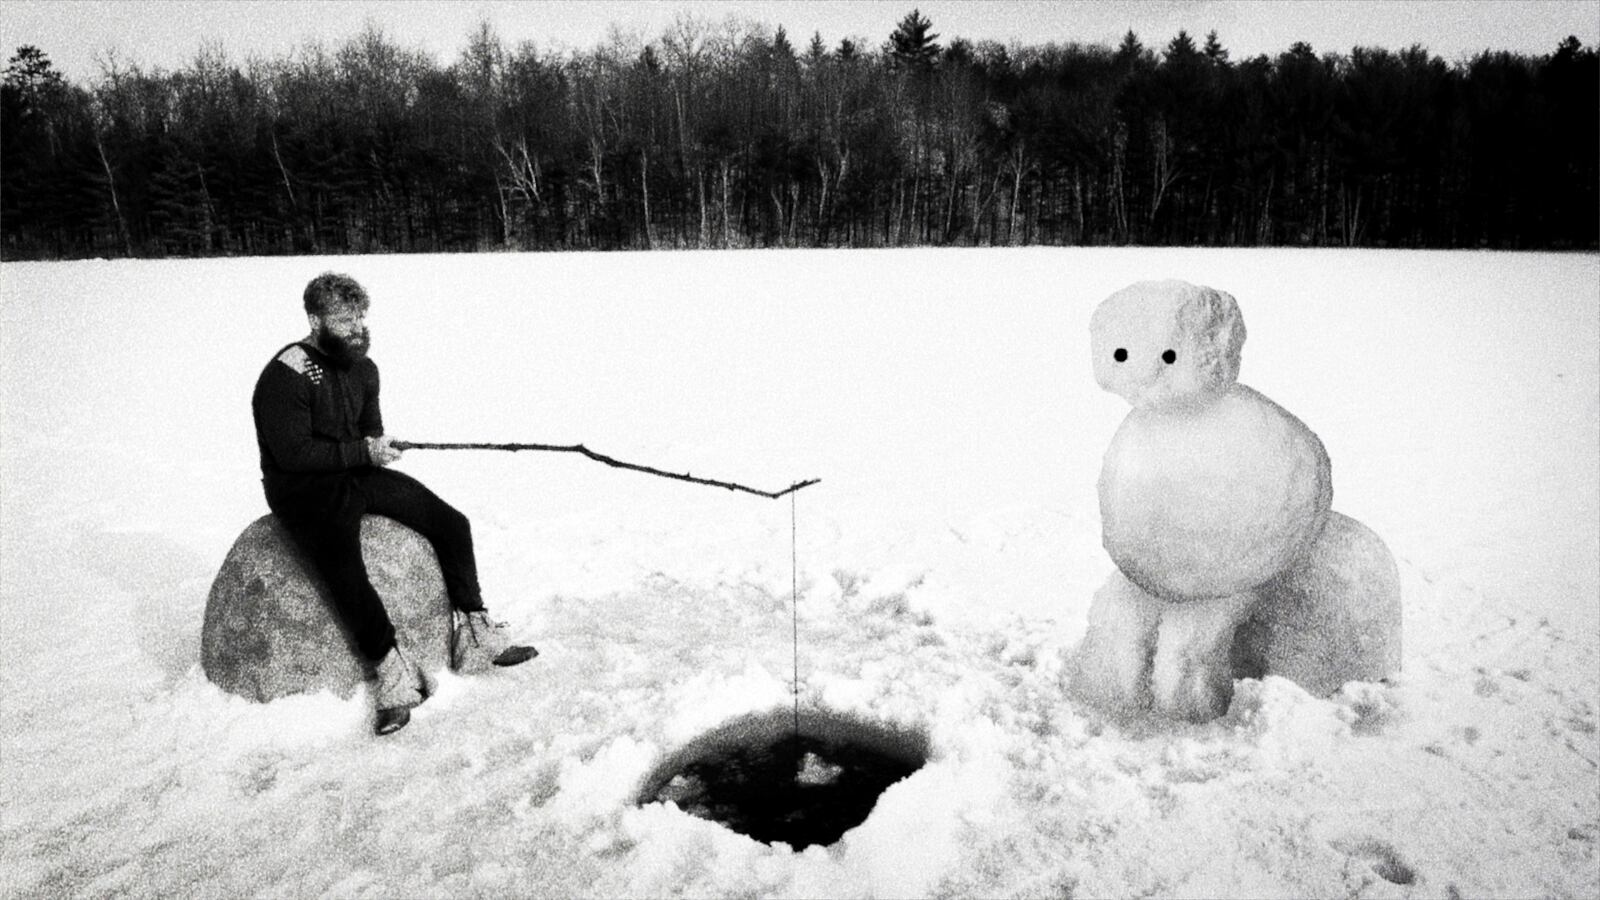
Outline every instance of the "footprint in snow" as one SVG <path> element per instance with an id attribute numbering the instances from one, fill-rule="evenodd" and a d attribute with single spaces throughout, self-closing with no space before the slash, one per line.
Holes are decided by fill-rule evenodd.
<path id="1" fill-rule="evenodd" d="M 1403 718 L 1403 711 L 1397 696 L 1389 686 L 1379 683 L 1351 682 L 1343 687 L 1333 699 L 1339 705 L 1338 716 L 1350 726 L 1352 733 L 1358 736 L 1370 736 L 1381 735 Z"/>
<path id="2" fill-rule="evenodd" d="M 1387 843 L 1376 839 L 1338 840 L 1330 843 L 1334 849 L 1370 866 L 1378 876 L 1391 883 L 1398 885 L 1411 885 L 1417 881 L 1417 873 L 1402 861 L 1393 847 Z"/>

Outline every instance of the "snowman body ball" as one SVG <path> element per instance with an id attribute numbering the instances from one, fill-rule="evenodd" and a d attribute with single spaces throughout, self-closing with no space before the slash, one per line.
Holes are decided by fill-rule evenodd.
<path id="1" fill-rule="evenodd" d="M 1105 706 L 1204 721 L 1226 712 L 1235 676 L 1284 675 L 1319 693 L 1331 693 L 1348 680 L 1379 678 L 1399 668 L 1399 599 L 1397 570 L 1381 540 L 1357 522 L 1332 511 L 1331 465 L 1322 443 L 1304 423 L 1268 398 L 1237 381 L 1246 330 L 1236 301 L 1226 293 L 1178 281 L 1136 283 L 1104 300 L 1090 320 L 1095 380 L 1133 405 L 1108 446 L 1099 482 L 1102 541 L 1118 570 L 1096 596 L 1073 680 L 1078 692 Z"/>

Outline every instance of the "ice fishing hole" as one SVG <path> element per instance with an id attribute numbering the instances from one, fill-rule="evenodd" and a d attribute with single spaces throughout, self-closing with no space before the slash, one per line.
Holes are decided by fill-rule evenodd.
<path id="1" fill-rule="evenodd" d="M 1128 357 L 1128 351 L 1124 348 L 1117 348 L 1114 352 L 1113 357 L 1116 362 L 1124 362 Z"/>
<path id="2" fill-rule="evenodd" d="M 1169 365 L 1176 362 L 1176 352 L 1168 348 L 1162 355 L 1162 361 Z"/>
<path id="3" fill-rule="evenodd" d="M 928 740 L 922 733 L 828 711 L 801 711 L 797 741 L 792 707 L 734 719 L 706 733 L 666 757 L 645 779 L 637 804 L 672 802 L 684 811 L 766 843 L 787 843 L 797 851 L 812 845 L 830 845 L 869 817 L 882 791 L 921 768 L 928 759 Z"/>

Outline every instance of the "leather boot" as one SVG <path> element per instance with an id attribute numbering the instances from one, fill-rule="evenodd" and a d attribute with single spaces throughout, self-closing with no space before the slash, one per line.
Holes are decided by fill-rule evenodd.
<path id="1" fill-rule="evenodd" d="M 491 621 L 483 610 L 466 613 L 456 612 L 452 645 L 452 668 L 458 671 L 468 673 L 486 670 L 492 665 L 501 667 L 514 666 L 537 656 L 538 651 L 530 645 L 512 645 L 506 631 L 505 623 Z"/>
<path id="2" fill-rule="evenodd" d="M 396 644 L 377 665 L 373 694 L 376 711 L 376 734 L 383 735 L 393 733 L 409 723 L 411 708 L 422 703 L 426 696 L 425 680 L 416 666 Z"/>

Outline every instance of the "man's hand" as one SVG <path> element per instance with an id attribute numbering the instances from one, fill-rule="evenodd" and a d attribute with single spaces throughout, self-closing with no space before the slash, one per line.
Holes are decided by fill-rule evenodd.
<path id="1" fill-rule="evenodd" d="M 382 435 L 375 437 L 369 437 L 365 439 L 369 456 L 373 465 L 380 466 L 386 466 L 400 459 L 403 451 L 393 446 L 393 439 L 387 435 Z"/>

